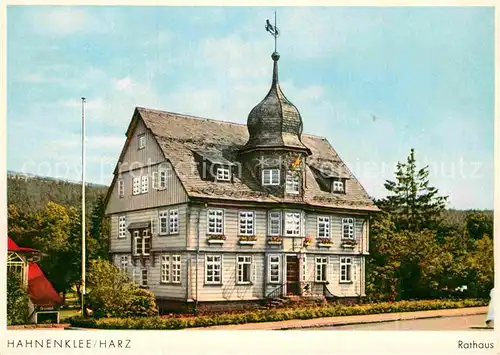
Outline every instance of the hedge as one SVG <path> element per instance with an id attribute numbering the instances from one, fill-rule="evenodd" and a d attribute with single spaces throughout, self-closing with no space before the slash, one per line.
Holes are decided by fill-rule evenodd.
<path id="1" fill-rule="evenodd" d="M 102 319 L 76 317 L 70 318 L 70 324 L 74 327 L 106 329 L 152 329 L 156 330 L 171 329 L 177 329 L 223 325 L 291 320 L 296 319 L 310 319 L 324 317 L 373 314 L 432 310 L 483 306 L 488 304 L 488 300 L 474 299 L 467 299 L 463 300 L 430 300 L 387 302 L 383 303 L 354 305 L 331 305 L 312 307 L 305 307 L 290 309 L 274 309 L 251 311 L 240 314 L 222 314 L 211 316 L 206 316 L 179 318 L 145 317 L 137 318 L 100 318 Z"/>

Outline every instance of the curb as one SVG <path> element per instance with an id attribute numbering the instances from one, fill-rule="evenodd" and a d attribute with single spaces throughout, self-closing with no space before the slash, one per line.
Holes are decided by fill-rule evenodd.
<path id="1" fill-rule="evenodd" d="M 321 318 L 302 320 L 301 319 L 278 322 L 246 323 L 238 325 L 218 326 L 194 328 L 190 328 L 185 330 L 277 330 L 308 329 L 328 327 L 335 327 L 349 325 L 376 323 L 383 323 L 399 321 L 448 317 L 454 317 L 487 314 L 487 307 L 472 307 L 422 311 L 411 312 L 385 313 L 366 315 L 344 316 Z"/>

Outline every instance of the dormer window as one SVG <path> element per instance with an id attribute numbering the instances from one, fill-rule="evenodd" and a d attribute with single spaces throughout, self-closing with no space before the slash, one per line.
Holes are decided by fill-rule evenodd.
<path id="1" fill-rule="evenodd" d="M 139 145 L 138 146 L 139 148 L 137 149 L 142 149 L 146 147 L 146 138 L 145 134 L 142 134 L 138 136 Z"/>
<path id="2" fill-rule="evenodd" d="M 286 193 L 293 194 L 299 194 L 300 177 L 298 174 L 294 174 L 291 170 L 287 172 L 286 181 Z"/>
<path id="3" fill-rule="evenodd" d="M 230 170 L 227 168 L 222 167 L 218 167 L 216 173 L 216 180 L 219 181 L 230 181 Z"/>
<path id="4" fill-rule="evenodd" d="M 344 182 L 339 180 L 334 180 L 333 183 L 332 187 L 332 191 L 338 193 L 343 193 L 344 191 Z"/>
<path id="5" fill-rule="evenodd" d="M 263 169 L 262 172 L 262 185 L 267 186 L 275 186 L 279 185 L 280 179 L 280 170 L 276 168 L 272 169 Z"/>

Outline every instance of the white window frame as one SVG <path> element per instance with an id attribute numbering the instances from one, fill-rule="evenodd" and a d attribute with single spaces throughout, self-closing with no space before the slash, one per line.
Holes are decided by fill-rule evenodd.
<path id="1" fill-rule="evenodd" d="M 142 255 L 143 251 L 143 246 L 142 239 L 138 230 L 134 230 L 132 234 L 133 236 L 133 251 L 134 255 Z M 139 245 L 140 247 L 140 253 L 139 250 Z"/>
<path id="2" fill-rule="evenodd" d="M 334 180 L 333 183 L 333 192 L 344 192 L 344 182 L 339 180 Z"/>
<path id="3" fill-rule="evenodd" d="M 145 133 L 138 135 L 138 149 L 144 149 L 146 146 L 146 137 Z"/>
<path id="4" fill-rule="evenodd" d="M 223 235 L 224 233 L 224 210 L 222 209 L 208 209 L 207 212 L 207 234 L 214 235 Z M 211 230 L 210 224 L 213 223 L 213 229 Z M 210 221 L 213 220 L 213 222 Z"/>
<path id="5" fill-rule="evenodd" d="M 231 173 L 230 175 L 230 170 L 229 168 L 221 167 L 217 167 L 216 174 L 216 180 L 219 181 L 230 181 Z"/>
<path id="6" fill-rule="evenodd" d="M 236 284 L 241 285 L 247 285 L 252 283 L 252 256 L 242 255 L 238 255 L 236 260 L 237 264 L 236 270 L 237 272 Z M 245 272 L 245 268 L 248 268 L 247 272 L 248 280 L 244 279 Z"/>
<path id="7" fill-rule="evenodd" d="M 222 254 L 210 254 L 205 256 L 205 284 L 210 285 L 222 285 Z M 211 266 L 212 273 L 211 277 L 213 278 L 209 281 L 209 266 Z M 218 276 L 216 276 L 216 271 L 218 271 Z"/>
<path id="8" fill-rule="evenodd" d="M 300 212 L 294 212 L 286 211 L 285 214 L 284 232 L 286 236 L 299 236 L 301 235 L 302 225 L 302 216 Z M 293 229 L 288 227 L 293 225 Z M 293 231 L 290 234 L 289 231 Z"/>
<path id="9" fill-rule="evenodd" d="M 118 196 L 121 198 L 125 197 L 124 196 L 124 179 L 122 178 L 121 177 L 118 181 Z"/>
<path id="10" fill-rule="evenodd" d="M 269 255 L 268 258 L 268 283 L 273 284 L 278 284 L 281 282 L 282 276 L 281 256 L 279 255 Z M 277 269 L 277 275 L 273 275 L 272 274 L 273 269 Z M 277 278 L 273 277 L 277 276 Z"/>
<path id="11" fill-rule="evenodd" d="M 302 254 L 302 281 L 307 281 L 307 256 L 306 254 Z"/>
<path id="12" fill-rule="evenodd" d="M 142 175 L 141 178 L 141 194 L 148 193 L 149 187 L 149 176 L 147 175 Z"/>
<path id="13" fill-rule="evenodd" d="M 168 234 L 169 216 L 169 211 L 167 210 L 162 210 L 164 211 L 159 211 L 159 235 L 166 235 Z"/>
<path id="14" fill-rule="evenodd" d="M 151 255 L 150 254 L 151 244 L 151 234 L 149 229 L 145 229 L 143 230 L 142 241 L 142 255 L 147 256 Z M 148 247 L 146 253 L 146 246 Z"/>
<path id="15" fill-rule="evenodd" d="M 280 182 L 280 169 L 276 168 L 265 168 L 267 169 L 262 169 L 262 185 L 265 186 L 278 186 Z"/>
<path id="16" fill-rule="evenodd" d="M 353 269 L 352 257 L 341 257 L 340 260 L 340 283 L 352 283 Z"/>
<path id="17" fill-rule="evenodd" d="M 171 281 L 171 259 L 170 255 L 161 255 L 160 277 L 161 283 L 170 283 Z"/>
<path id="18" fill-rule="evenodd" d="M 161 168 L 158 172 L 158 188 L 159 190 L 163 190 L 166 189 L 167 185 L 167 171 L 165 168 Z"/>
<path id="19" fill-rule="evenodd" d="M 139 177 L 133 177 L 132 184 L 132 194 L 135 195 L 139 195 L 141 192 L 141 178 Z"/>
<path id="20" fill-rule="evenodd" d="M 181 269 L 182 265 L 181 256 L 179 255 L 172 255 L 171 260 L 172 265 L 171 269 L 172 273 L 172 283 L 176 284 L 180 284 L 181 282 Z"/>
<path id="21" fill-rule="evenodd" d="M 326 256 L 319 256 L 315 258 L 315 281 L 318 282 L 326 282 L 328 279 L 328 257 Z"/>
<path id="22" fill-rule="evenodd" d="M 127 255 L 121 255 L 120 258 L 120 270 L 124 272 L 127 272 L 128 267 L 129 263 L 129 260 Z"/>
<path id="23" fill-rule="evenodd" d="M 142 268 L 141 271 L 141 276 L 140 285 L 143 287 L 147 287 L 148 285 L 148 279 L 149 275 L 148 270 L 147 268 Z"/>
<path id="24" fill-rule="evenodd" d="M 272 211 L 267 215 L 269 216 L 268 229 L 268 235 L 271 236 L 281 236 L 282 230 L 282 213 L 279 211 Z M 277 226 L 278 228 L 277 233 L 273 228 L 273 222 L 277 222 Z"/>
<path id="25" fill-rule="evenodd" d="M 239 235 L 244 236 L 251 236 L 255 235 L 255 215 L 254 211 L 240 211 L 239 214 L 239 220 L 238 227 Z"/>
<path id="26" fill-rule="evenodd" d="M 178 234 L 179 232 L 179 210 L 177 209 L 171 209 L 170 211 L 169 209 L 168 229 L 168 233 L 171 234 Z"/>
<path id="27" fill-rule="evenodd" d="M 342 218 L 342 233 L 341 235 L 343 240 L 347 239 L 354 240 L 354 228 L 355 222 L 354 218 Z"/>
<path id="28" fill-rule="evenodd" d="M 300 188 L 300 177 L 298 174 L 294 174 L 291 170 L 287 171 L 286 180 L 286 187 L 285 189 L 286 193 L 291 194 L 299 194 Z"/>
<path id="29" fill-rule="evenodd" d="M 330 220 L 331 220 L 329 216 L 318 216 L 317 219 L 317 237 L 320 238 L 331 238 Z"/>
<path id="30" fill-rule="evenodd" d="M 126 215 L 122 215 L 118 216 L 118 238 L 121 239 L 126 238 Z"/>

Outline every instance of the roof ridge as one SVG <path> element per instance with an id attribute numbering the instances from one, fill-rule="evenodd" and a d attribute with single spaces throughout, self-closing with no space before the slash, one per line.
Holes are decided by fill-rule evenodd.
<path id="1" fill-rule="evenodd" d="M 138 110 L 149 111 L 159 113 L 168 114 L 180 117 L 192 118 L 192 119 L 209 121 L 219 123 L 237 126 L 248 126 L 244 123 L 239 123 L 230 121 L 211 118 L 197 116 L 188 114 L 180 113 L 169 111 L 162 110 L 143 107 L 138 106 L 136 107 Z M 326 137 L 308 133 L 304 133 L 300 136 L 305 136 L 327 140 Z"/>
<path id="2" fill-rule="evenodd" d="M 197 116 L 188 114 L 180 113 L 169 111 L 154 109 L 147 108 L 143 107 L 136 107 L 138 110 L 149 111 L 160 113 L 168 114 L 180 117 L 196 119 L 197 120 L 213 121 L 213 122 L 226 124 L 230 125 L 241 126 L 246 126 L 246 124 L 244 123 L 239 123 L 230 121 L 211 118 Z"/>

